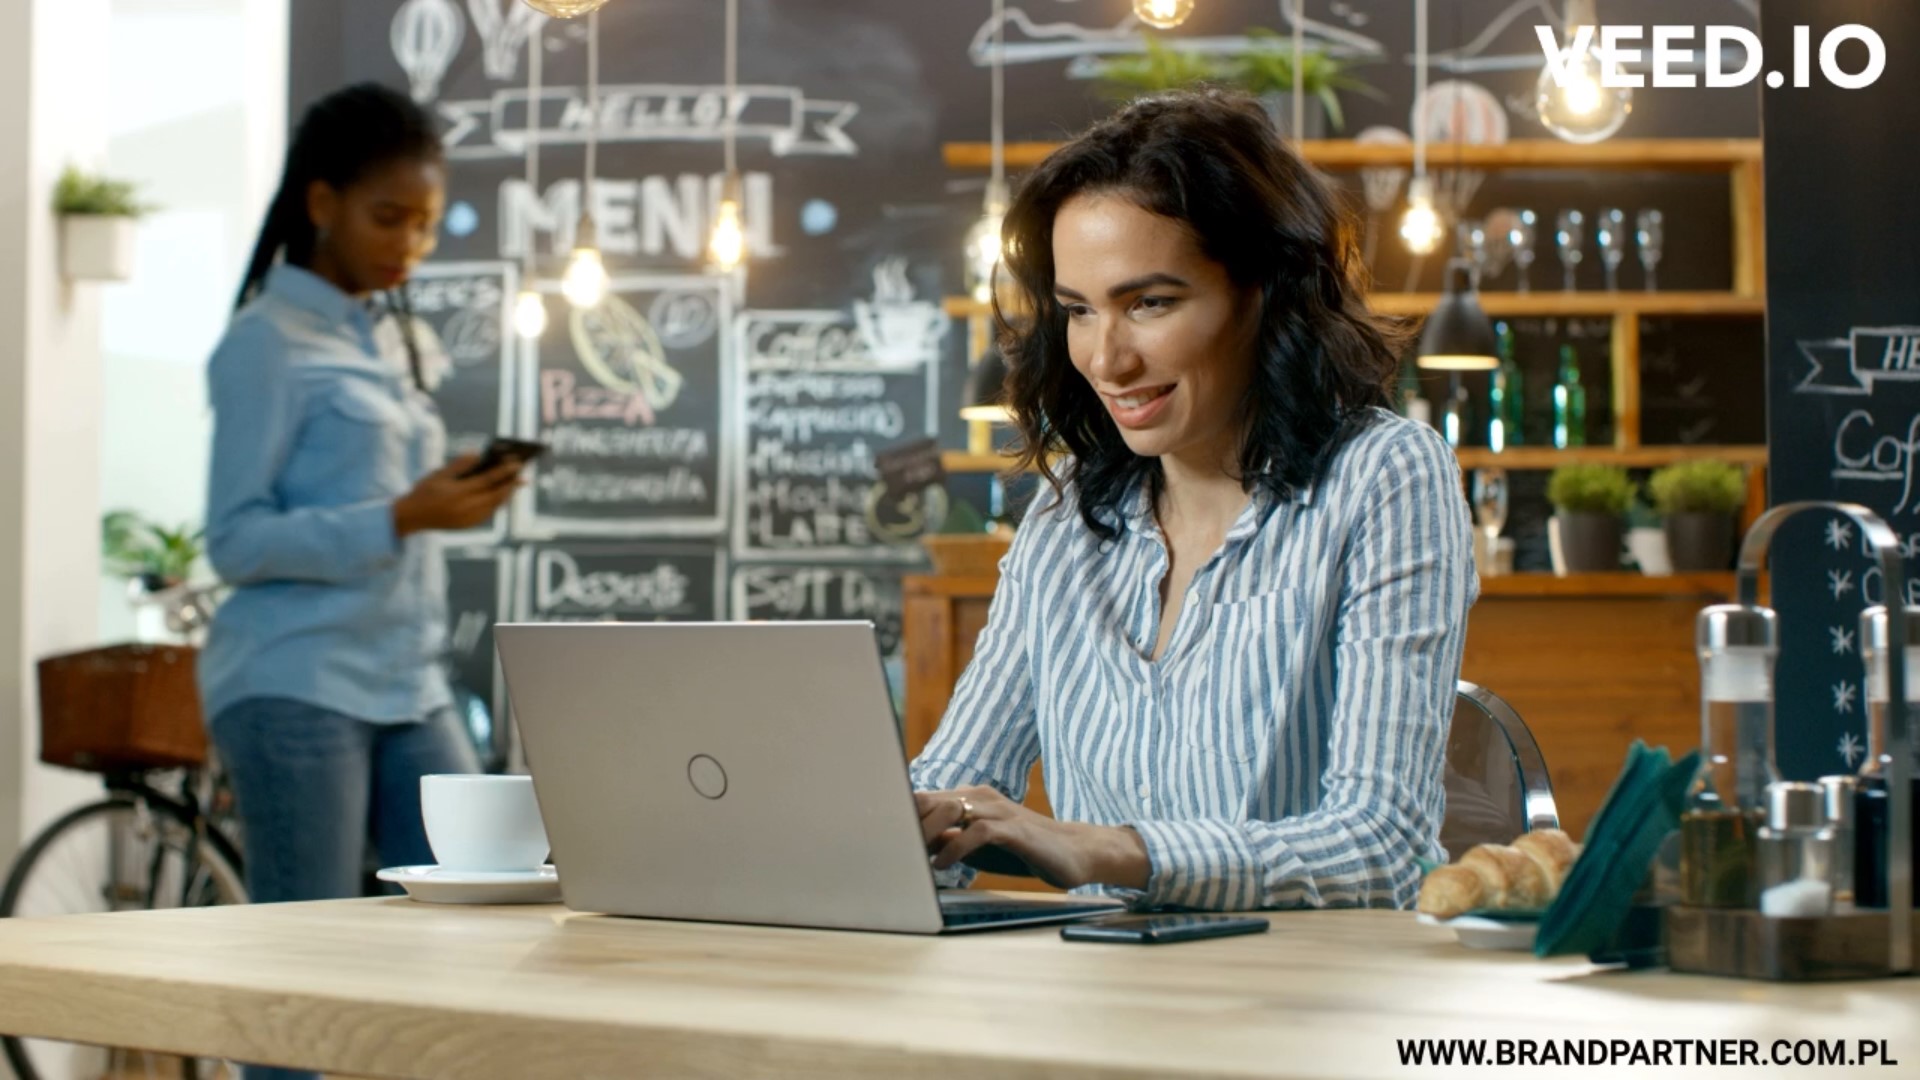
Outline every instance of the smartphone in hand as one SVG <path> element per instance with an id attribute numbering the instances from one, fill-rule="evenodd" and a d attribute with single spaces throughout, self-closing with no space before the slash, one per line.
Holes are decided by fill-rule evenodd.
<path id="1" fill-rule="evenodd" d="M 1161 913 L 1129 915 L 1071 924 L 1062 927 L 1061 936 L 1065 940 L 1137 944 L 1157 944 L 1265 932 L 1270 928 L 1265 918 L 1201 913 Z"/>
<path id="2" fill-rule="evenodd" d="M 546 452 L 549 446 L 540 442 L 496 436 L 489 443 L 476 463 L 460 474 L 461 480 L 487 471 L 506 461 L 516 461 L 523 466 Z"/>

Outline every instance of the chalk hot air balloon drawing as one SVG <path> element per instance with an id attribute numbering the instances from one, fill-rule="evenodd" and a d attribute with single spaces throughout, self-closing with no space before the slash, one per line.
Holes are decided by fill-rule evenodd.
<path id="1" fill-rule="evenodd" d="M 1368 210 L 1364 247 L 1364 258 L 1368 265 L 1373 265 L 1377 244 L 1376 217 L 1397 207 L 1401 190 L 1410 171 L 1406 168 L 1386 166 L 1360 169 Z M 1411 140 L 1407 133 L 1388 126 L 1372 126 L 1361 131 L 1356 137 L 1356 142 L 1373 145 L 1407 145 Z"/>
<path id="2" fill-rule="evenodd" d="M 467 6 L 476 30 L 483 42 L 483 65 L 488 78 L 499 81 L 515 79 L 528 36 L 547 21 L 547 16 L 519 0 L 467 0 Z"/>
<path id="3" fill-rule="evenodd" d="M 392 24 L 391 41 L 394 55 L 408 77 L 413 98 L 421 103 L 438 97 L 440 83 L 448 67 L 458 53 L 465 35 L 465 20 L 453 0 L 407 0 L 397 11 Z"/>

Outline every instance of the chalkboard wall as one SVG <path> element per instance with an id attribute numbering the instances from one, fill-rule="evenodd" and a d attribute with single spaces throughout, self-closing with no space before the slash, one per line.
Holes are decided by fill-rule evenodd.
<path id="1" fill-rule="evenodd" d="M 965 437 L 955 411 L 969 351 L 965 324 L 942 317 L 941 298 L 963 292 L 960 242 L 979 210 L 984 175 L 944 166 L 941 144 L 988 138 L 988 0 L 906 5 L 896 0 L 741 0 L 739 133 L 751 262 L 735 279 L 705 273 L 700 258 L 721 173 L 723 9 L 718 0 L 614 0 L 601 12 L 601 141 L 596 183 L 584 185 L 586 21 L 548 22 L 516 0 L 292 0 L 291 111 L 335 88 L 368 78 L 409 90 L 443 117 L 450 149 L 449 212 L 437 257 L 414 286 L 415 303 L 447 354 L 438 394 L 457 448 L 473 449 L 496 430 L 551 441 L 556 451 L 501 522 L 458 540 L 507 551 L 494 610 L 522 618 L 873 618 L 898 676 L 899 578 L 923 566 L 914 538 L 880 527 L 868 501 L 876 455 L 929 435 L 956 449 Z M 1026 0 L 1011 5 L 1006 34 L 1009 139 L 1061 139 L 1111 108 L 1084 76 L 1087 58 L 1138 40 L 1126 0 Z M 1723 179 L 1679 175 L 1510 173 L 1484 176 L 1466 211 L 1531 205 L 1549 222 L 1558 207 L 1659 206 L 1668 212 L 1669 251 L 1660 273 L 1665 288 L 1727 288 L 1727 194 Z M 1527 2 L 1452 0 L 1434 5 L 1433 36 L 1436 80 L 1463 78 L 1504 106 L 1513 139 L 1545 135 L 1528 110 L 1540 58 Z M 1345 95 L 1348 134 L 1376 124 L 1410 128 L 1412 7 L 1403 0 L 1308 0 L 1311 40 L 1378 45 L 1381 58 L 1357 69 L 1379 96 Z M 1753 91 L 1644 91 L 1623 136 L 1753 136 L 1759 127 Z M 574 314 L 558 294 L 558 277 L 588 201 L 616 284 L 602 310 Z M 1284 28 L 1272 0 L 1206 0 L 1177 37 L 1237 39 L 1251 28 Z M 509 332 L 508 307 L 530 256 L 528 286 L 548 296 L 549 329 L 531 346 Z M 1381 288 L 1437 288 L 1440 262 L 1411 263 L 1397 243 L 1377 244 Z M 1709 342 L 1699 352 L 1727 358 L 1697 399 L 1753 385 L 1760 358 Z M 1662 0 L 1610 0 L 1609 21 L 1671 23 L 1678 18 Z M 1716 0 L 1688 8 L 1689 20 L 1753 25 L 1750 2 Z M 527 95 L 526 40 L 540 27 L 545 86 L 536 100 Z M 1542 403 L 1551 386 L 1553 349 L 1543 345 L 1527 380 Z M 1546 557 L 1523 508 L 1515 507 L 1523 560 Z M 952 493 L 988 510 L 985 478 L 953 478 Z M 1560 266 L 1542 249 L 1535 286 L 1557 285 Z M 537 183 L 527 184 L 528 130 L 542 140 Z M 1587 364 L 1605 372 L 1605 340 L 1594 340 Z M 1346 176 L 1357 212 L 1366 210 L 1357 176 Z M 1391 240 L 1390 210 L 1367 221 Z M 1591 256 L 1579 285 L 1599 287 Z"/>
<path id="2" fill-rule="evenodd" d="M 1761 37 L 1769 55 L 1792 56 L 1795 26 L 1809 26 L 1815 43 L 1840 24 L 1870 25 L 1888 44 L 1889 64 L 1876 85 L 1844 91 L 1815 78 L 1811 87 L 1768 90 L 1765 99 L 1768 224 L 1768 413 L 1771 501 L 1841 500 L 1865 505 L 1887 520 L 1909 550 L 1920 524 L 1920 486 L 1915 486 L 1915 453 L 1920 447 L 1920 339 L 1920 209 L 1898 153 L 1882 157 L 1876 148 L 1902 146 L 1920 126 L 1920 71 L 1899 62 L 1900 48 L 1920 39 L 1920 5 L 1862 0 L 1767 0 Z M 1861 608 L 1888 599 L 1858 530 L 1837 516 L 1801 515 L 1776 537 L 1772 557 L 1775 604 L 1781 614 L 1784 643 L 1778 682 L 1778 751 L 1783 771 L 1799 779 L 1857 768 L 1864 753 L 1866 710 L 1857 629 Z M 1851 45 L 1838 54 L 1848 72 L 1864 67 L 1865 48 Z M 1909 579 L 1907 603 L 1920 599 L 1920 586 Z"/>

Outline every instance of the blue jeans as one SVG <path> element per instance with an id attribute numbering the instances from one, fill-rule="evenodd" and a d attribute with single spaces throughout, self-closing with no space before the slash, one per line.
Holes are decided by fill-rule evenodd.
<path id="1" fill-rule="evenodd" d="M 233 785 L 243 838 L 247 884 L 252 902 L 275 902 L 349 898 L 361 895 L 368 838 L 385 866 L 430 864 L 434 861 L 425 837 L 420 805 L 420 778 L 427 774 L 480 772 L 476 751 L 453 709 L 440 709 L 418 722 L 376 724 L 288 699 L 251 698 L 226 708 L 211 721 L 210 732 Z M 305 1080 L 315 1073 L 247 1066 L 246 1080 Z"/>

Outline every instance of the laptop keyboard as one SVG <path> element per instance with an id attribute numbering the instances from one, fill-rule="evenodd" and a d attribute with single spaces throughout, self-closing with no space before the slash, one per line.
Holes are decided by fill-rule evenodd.
<path id="1" fill-rule="evenodd" d="M 1120 910 L 1110 904 L 1097 903 L 1077 904 L 1038 900 L 994 900 L 976 902 L 942 903 L 943 924 L 949 927 L 976 925 L 1039 915 L 1067 917 L 1082 914 L 1114 912 Z"/>

